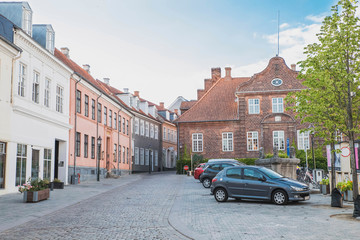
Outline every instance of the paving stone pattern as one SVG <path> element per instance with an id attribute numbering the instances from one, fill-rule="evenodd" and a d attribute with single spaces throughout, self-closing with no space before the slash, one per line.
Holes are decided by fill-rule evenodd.
<path id="1" fill-rule="evenodd" d="M 0 196 L 0 239 L 201 239 L 331 239 L 360 239 L 360 221 L 348 221 L 343 219 L 330 217 L 335 214 L 352 214 L 352 208 L 351 204 L 343 208 L 330 208 L 330 197 L 317 194 L 312 195 L 310 201 L 295 203 L 291 203 L 286 206 L 277 206 L 271 203 L 263 202 L 230 200 L 225 203 L 217 203 L 209 190 L 204 188 L 199 182 L 191 177 L 176 175 L 172 173 L 161 173 L 159 174 L 138 174 L 114 180 L 103 180 L 99 183 L 83 183 L 77 186 L 70 186 L 63 190 L 57 190 L 52 194 L 50 199 L 39 203 L 27 204 L 20 202 L 21 195 L 12 194 Z M 1 229 L 4 222 L 8 224 L 5 228 Z"/>

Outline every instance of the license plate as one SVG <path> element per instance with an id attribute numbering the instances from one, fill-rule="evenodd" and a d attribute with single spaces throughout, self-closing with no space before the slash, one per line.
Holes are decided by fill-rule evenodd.
<path id="1" fill-rule="evenodd" d="M 310 196 L 305 196 L 304 200 L 309 200 L 310 198 Z"/>

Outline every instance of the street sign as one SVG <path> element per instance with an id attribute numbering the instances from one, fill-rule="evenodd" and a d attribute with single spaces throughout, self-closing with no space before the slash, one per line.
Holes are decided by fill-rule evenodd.
<path id="1" fill-rule="evenodd" d="M 188 165 L 185 165 L 184 168 L 185 171 L 188 171 L 189 168 Z"/>

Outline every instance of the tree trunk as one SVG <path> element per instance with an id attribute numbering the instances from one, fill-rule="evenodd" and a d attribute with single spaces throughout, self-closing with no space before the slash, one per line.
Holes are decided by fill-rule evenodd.
<path id="1" fill-rule="evenodd" d="M 335 162 L 336 156 L 335 147 L 335 143 L 331 143 L 331 151 L 333 151 L 333 153 L 331 159 L 331 184 L 332 188 L 331 191 L 331 193 L 333 189 L 336 188 L 336 178 L 335 173 L 336 175 L 335 168 Z"/>
<path id="2" fill-rule="evenodd" d="M 360 198 L 358 198 L 359 191 L 358 190 L 358 181 L 356 165 L 355 152 L 354 144 L 353 135 L 351 135 L 349 140 L 350 150 L 350 159 L 352 176 L 353 186 L 353 195 L 354 207 L 353 216 L 354 218 L 359 217 L 360 217 Z"/>

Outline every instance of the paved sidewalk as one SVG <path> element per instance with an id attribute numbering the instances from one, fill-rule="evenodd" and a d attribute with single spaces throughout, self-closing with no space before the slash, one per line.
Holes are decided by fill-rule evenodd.
<path id="1" fill-rule="evenodd" d="M 50 192 L 50 199 L 36 203 L 23 203 L 23 197 L 21 193 L 12 193 L 0 195 L 0 232 L 33 220 L 69 206 L 73 205 L 97 195 L 128 184 L 142 179 L 147 174 L 134 174 L 130 175 L 124 175 L 117 179 L 100 179 L 100 182 L 95 181 L 83 182 L 77 185 L 68 185 L 63 189 L 56 189 Z"/>

